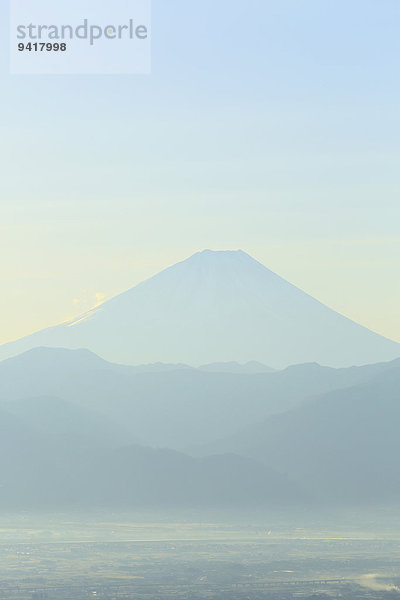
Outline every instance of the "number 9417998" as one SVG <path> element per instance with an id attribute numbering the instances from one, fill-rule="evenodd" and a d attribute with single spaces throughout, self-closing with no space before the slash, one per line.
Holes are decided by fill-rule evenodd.
<path id="1" fill-rule="evenodd" d="M 52 52 L 52 51 L 56 52 L 61 51 L 59 52 L 64 52 L 68 49 L 66 43 L 52 43 L 38 42 L 32 43 L 30 42 L 25 44 L 23 43 L 18 43 L 18 50 L 21 52 L 25 51 L 44 52 Z"/>

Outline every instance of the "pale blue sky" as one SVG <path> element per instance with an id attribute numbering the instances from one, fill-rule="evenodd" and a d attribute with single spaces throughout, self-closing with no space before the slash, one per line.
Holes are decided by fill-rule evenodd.
<path id="1" fill-rule="evenodd" d="M 0 263 L 2 287 L 0 343 L 75 315 L 96 303 L 96 297 L 109 297 L 202 248 L 228 249 L 243 248 L 275 271 L 339 311 L 384 334 L 400 341 L 400 232 L 400 103 L 400 5 L 398 0 L 201 0 L 153 0 L 153 74 L 149 76 L 14 76 L 8 75 L 7 11 L 1 7 L 1 98 Z"/>

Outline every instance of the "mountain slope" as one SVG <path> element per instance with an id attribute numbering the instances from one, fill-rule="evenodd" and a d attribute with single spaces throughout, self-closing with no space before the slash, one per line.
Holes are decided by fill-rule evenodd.
<path id="1" fill-rule="evenodd" d="M 148 371 L 106 363 L 85 351 L 38 349 L 0 363 L 0 507 L 62 506 L 132 506 L 265 505 L 304 501 L 303 489 L 322 502 L 395 502 L 400 492 L 400 437 L 397 430 L 400 417 L 400 361 L 346 369 L 333 369 L 313 364 L 291 367 L 280 372 L 254 374 L 210 373 L 188 368 Z M 177 448 L 191 443 L 208 444 L 219 435 L 230 436 L 218 444 L 212 444 L 207 457 L 201 458 L 162 448 L 170 441 Z M 144 438 L 145 444 L 132 446 L 130 439 Z M 25 390 L 42 397 L 23 398 Z M 52 397 L 50 391 L 61 392 L 60 399 Z M 231 435 L 246 424 L 248 429 Z M 156 448 L 143 447 L 151 442 Z"/>
<path id="2" fill-rule="evenodd" d="M 158 450 L 137 446 L 131 446 L 115 448 L 102 447 L 90 438 L 84 440 L 44 431 L 37 427 L 31 427 L 22 419 L 1 410 L 0 415 L 0 508 L 9 510 L 84 507 L 122 507 L 127 508 L 135 506 L 158 507 L 235 506 L 268 506 L 303 502 L 308 499 L 299 486 L 290 482 L 287 478 L 262 464 L 252 460 L 232 455 L 210 457 L 206 459 L 198 459 L 170 450 Z"/>
<path id="3" fill-rule="evenodd" d="M 47 329 L 0 348 L 0 358 L 10 357 L 37 346 L 47 346 L 71 348 L 87 348 L 110 361 L 130 364 L 160 361 L 170 363 L 207 364 L 211 362 L 241 362 L 257 361 L 276 368 L 298 363 L 313 362 L 334 366 L 346 366 L 390 360 L 400 356 L 400 345 L 368 330 L 331 310 L 284 280 L 242 251 L 213 252 L 208 250 L 196 254 L 98 307 L 75 321 Z"/>
<path id="4" fill-rule="evenodd" d="M 313 364 L 293 366 L 279 372 L 250 374 L 211 372 L 179 366 L 174 370 L 171 366 L 165 369 L 160 365 L 141 367 L 126 367 L 105 362 L 86 351 L 39 348 L 0 363 L 0 406 L 11 406 L 12 402 L 34 397 L 56 398 L 77 406 L 77 416 L 82 408 L 105 418 L 131 434 L 131 440 L 150 446 L 183 449 L 193 445 L 205 444 L 234 433 L 240 428 L 262 421 L 271 414 L 282 412 L 298 405 L 311 396 L 368 381 L 378 374 L 388 372 L 396 363 L 386 363 L 346 369 L 334 369 Z M 44 420 L 49 420 L 53 414 L 64 414 L 54 405 Z M 83 424 L 86 420 L 84 411 L 80 418 Z M 33 411 L 34 405 L 27 403 Z M 38 418 L 40 411 L 37 404 Z"/>
<path id="5" fill-rule="evenodd" d="M 128 444 L 136 441 L 133 436 L 121 425 L 117 425 L 109 418 L 68 401 L 52 397 L 30 397 L 3 403 L 2 409 L 18 418 L 28 427 L 40 434 L 49 434 L 54 438 L 65 440 L 69 444 L 79 444 L 85 447 L 91 445 L 101 447 L 117 447 L 124 443 Z"/>
<path id="6" fill-rule="evenodd" d="M 396 502 L 400 491 L 400 438 L 399 433 L 400 411 L 400 365 L 396 361 L 388 371 L 377 375 L 370 382 L 339 390 L 332 391 L 287 412 L 270 418 L 210 447 L 209 452 L 235 452 L 261 460 L 266 464 L 286 473 L 295 480 L 300 482 L 323 500 L 334 502 Z"/>
<path id="7" fill-rule="evenodd" d="M 186 506 L 275 506 L 301 504 L 310 499 L 299 485 L 293 483 L 284 475 L 254 460 L 230 454 L 200 458 L 194 458 L 172 450 L 132 446 L 119 449 L 85 463 L 78 475 L 76 487 L 87 503 L 108 505 L 113 506 L 135 506 L 140 505 L 148 507 L 171 506 L 179 507 Z"/>

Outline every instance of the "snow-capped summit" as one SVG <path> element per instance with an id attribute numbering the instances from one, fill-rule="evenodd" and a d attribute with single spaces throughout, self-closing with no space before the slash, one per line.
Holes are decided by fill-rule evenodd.
<path id="1" fill-rule="evenodd" d="M 219 251 L 203 250 L 108 301 L 72 322 L 56 326 L 0 347 L 0 358 L 6 358 L 37 346 L 76 348 L 87 348 L 109 361 L 131 364 L 154 362 L 183 363 L 198 365 L 214 362 L 236 361 L 240 363 L 256 361 L 278 368 L 297 363 L 314 362 L 334 366 L 345 366 L 389 360 L 400 357 L 400 345 L 374 333 L 328 308 L 268 269 L 243 251 Z"/>

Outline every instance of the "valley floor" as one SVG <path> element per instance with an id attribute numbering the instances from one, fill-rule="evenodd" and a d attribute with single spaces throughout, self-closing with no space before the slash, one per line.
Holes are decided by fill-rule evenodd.
<path id="1" fill-rule="evenodd" d="M 90 599 L 113 600 L 121 599 L 142 600 L 276 600 L 341 598 L 342 600 L 400 598 L 400 526 L 396 510 L 390 515 L 334 515 L 317 518 L 311 515 L 266 515 L 188 514 L 178 522 L 176 515 L 74 515 L 56 514 L 43 516 L 21 515 L 1 515 L 0 520 L 0 600 L 85 600 Z"/>

